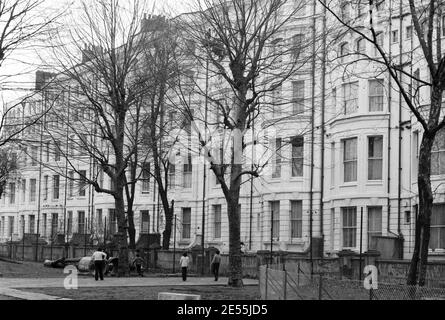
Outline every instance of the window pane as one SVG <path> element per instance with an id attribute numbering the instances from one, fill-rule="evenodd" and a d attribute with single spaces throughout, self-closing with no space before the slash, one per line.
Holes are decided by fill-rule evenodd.
<path id="1" fill-rule="evenodd" d="M 383 111 L 384 94 L 384 90 L 383 81 L 381 80 L 373 80 L 369 81 L 369 104 L 370 102 L 369 111 L 372 112 L 379 111 Z"/>
<path id="2" fill-rule="evenodd" d="M 382 229 L 382 207 L 369 207 L 368 210 L 368 231 L 374 233 L 381 233 Z"/>
<path id="3" fill-rule="evenodd" d="M 220 239 L 221 237 L 221 205 L 215 205 L 214 208 L 214 238 L 216 239 Z"/>
<path id="4" fill-rule="evenodd" d="M 437 133 L 433 146 L 431 157 L 431 169 L 432 175 L 440 175 L 445 174 L 445 129 L 442 129 Z"/>
<path id="5" fill-rule="evenodd" d="M 191 161 L 188 163 L 183 165 L 183 188 L 191 188 L 192 186 L 192 166 Z"/>
<path id="6" fill-rule="evenodd" d="M 382 164 L 383 164 L 382 160 L 369 160 L 368 165 L 368 180 L 382 180 L 382 171 L 383 169 Z"/>
<path id="7" fill-rule="evenodd" d="M 434 175 L 439 175 L 440 173 L 440 164 L 439 162 L 440 156 L 439 152 L 432 152 L 431 157 L 431 174 Z"/>
<path id="8" fill-rule="evenodd" d="M 305 100 L 304 91 L 304 81 L 295 81 L 292 83 L 293 87 L 293 113 L 296 114 L 303 113 L 304 111 L 304 98 Z"/>
<path id="9" fill-rule="evenodd" d="M 355 247 L 356 245 L 356 235 L 357 223 L 356 210 L 355 206 L 350 208 L 342 208 L 342 214 L 343 234 L 343 246 L 346 247 Z"/>
<path id="10" fill-rule="evenodd" d="M 182 233 L 182 238 L 186 239 L 190 239 L 191 231 L 191 208 L 183 208 L 182 225 L 183 228 Z"/>
<path id="11" fill-rule="evenodd" d="M 142 192 L 144 193 L 149 192 L 150 186 L 150 163 L 143 163 L 142 166 Z"/>
<path id="12" fill-rule="evenodd" d="M 272 217 L 272 236 L 273 238 L 277 238 L 279 237 L 280 221 L 280 202 L 278 201 L 272 201 L 274 202 L 270 202 L 271 213 Z"/>
<path id="13" fill-rule="evenodd" d="M 348 139 L 343 141 L 344 151 L 343 149 L 344 155 L 344 182 L 352 182 L 357 181 L 357 137 L 352 139 Z"/>
<path id="14" fill-rule="evenodd" d="M 149 232 L 150 220 L 149 211 L 147 210 L 143 210 L 140 212 L 141 216 L 141 234 L 148 234 Z"/>
<path id="15" fill-rule="evenodd" d="M 274 149 L 274 153 L 273 172 L 272 176 L 273 178 L 277 178 L 281 177 L 281 156 L 282 140 L 281 138 L 277 138 L 275 141 L 274 145 L 275 145 Z"/>
<path id="16" fill-rule="evenodd" d="M 344 160 L 356 160 L 357 158 L 357 140 L 355 137 L 354 139 L 350 139 L 344 140 L 344 147 L 345 151 L 344 156 Z"/>
<path id="17" fill-rule="evenodd" d="M 371 137 L 368 139 L 369 145 L 369 157 L 372 158 L 381 158 L 383 154 L 383 137 Z"/>
<path id="18" fill-rule="evenodd" d="M 291 237 L 294 238 L 302 238 L 302 201 L 291 201 Z"/>
<path id="19" fill-rule="evenodd" d="M 344 113 L 347 114 L 351 114 L 357 112 L 358 108 L 358 83 L 356 82 L 354 83 L 344 84 L 343 88 L 344 90 Z"/>
<path id="20" fill-rule="evenodd" d="M 383 161 L 383 137 L 369 137 L 368 140 L 368 180 L 381 180 L 382 176 L 383 168 L 382 169 Z"/>
<path id="21" fill-rule="evenodd" d="M 431 224 L 431 234 L 429 246 L 430 249 L 445 249 L 445 204 L 434 204 L 432 209 Z"/>

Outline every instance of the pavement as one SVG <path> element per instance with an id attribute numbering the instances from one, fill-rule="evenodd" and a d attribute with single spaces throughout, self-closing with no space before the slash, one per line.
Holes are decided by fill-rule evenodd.
<path id="1" fill-rule="evenodd" d="M 155 277 L 121 278 L 107 278 L 103 281 L 96 281 L 91 277 L 78 277 L 78 288 L 110 287 L 139 287 L 178 286 L 213 286 L 217 285 L 224 286 L 228 284 L 228 278 L 220 278 L 218 282 L 214 282 L 214 278 L 194 277 L 190 277 L 184 282 L 181 278 L 173 277 Z M 16 289 L 45 288 L 64 288 L 64 277 L 59 278 L 44 278 L 26 279 L 4 278 L 0 278 L 0 295 L 12 297 L 25 300 L 70 300 L 38 293 L 28 292 Z M 244 285 L 258 285 L 258 280 L 252 279 L 243 279 Z"/>

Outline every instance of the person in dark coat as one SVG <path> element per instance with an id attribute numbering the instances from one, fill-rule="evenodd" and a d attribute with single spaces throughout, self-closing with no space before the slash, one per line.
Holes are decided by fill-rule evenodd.
<path id="1" fill-rule="evenodd" d="M 139 276 L 143 277 L 143 270 L 142 272 L 143 262 L 144 262 L 142 258 L 141 258 L 139 254 L 136 254 L 136 257 L 134 259 L 132 264 L 136 267 L 137 272 Z"/>

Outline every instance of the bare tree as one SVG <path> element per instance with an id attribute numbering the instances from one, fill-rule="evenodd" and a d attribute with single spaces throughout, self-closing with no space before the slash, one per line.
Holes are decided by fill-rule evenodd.
<path id="1" fill-rule="evenodd" d="M 52 16 L 42 14 L 41 10 L 43 6 L 44 1 L 40 0 L 9 0 L 0 2 L 0 67 L 3 71 L 4 62 L 15 61 L 20 61 L 19 57 L 25 50 L 35 48 L 39 46 L 39 42 L 44 38 L 51 29 L 56 21 L 61 15 L 60 11 Z M 25 110 L 25 108 L 41 91 L 41 87 L 28 89 L 24 88 L 18 88 L 5 85 L 6 80 L 14 76 L 6 73 L 1 74 L 1 91 L 13 91 L 24 93 L 21 98 L 14 101 L 2 101 L 3 107 L 1 111 L 0 122 L 0 145 L 1 151 L 0 162 L 1 190 L 0 194 L 3 192 L 6 181 L 10 178 L 13 171 L 17 169 L 17 153 L 8 146 L 19 143 L 28 129 L 39 123 L 45 114 L 39 110 Z"/>
<path id="2" fill-rule="evenodd" d="M 160 27 L 144 54 L 144 59 L 146 68 L 143 71 L 145 77 L 150 79 L 144 101 L 144 109 L 147 116 L 146 121 L 144 125 L 147 129 L 144 136 L 144 146 L 148 148 L 153 167 L 149 172 L 155 180 L 159 197 L 161 201 L 165 217 L 165 227 L 163 232 L 162 249 L 169 249 L 173 220 L 173 206 L 174 202 L 169 197 L 169 192 L 174 182 L 170 180 L 170 169 L 175 170 L 174 164 L 171 161 L 171 151 L 177 139 L 171 132 L 174 126 L 174 121 L 171 117 L 174 107 L 169 102 L 169 95 L 174 94 L 178 76 L 178 70 L 177 65 L 181 55 L 178 44 L 178 32 L 173 22 L 161 19 Z"/>
<path id="3" fill-rule="evenodd" d="M 13 55 L 19 50 L 24 50 L 30 48 L 36 47 L 52 26 L 60 16 L 60 12 L 52 17 L 42 15 L 40 11 L 44 2 L 41 0 L 8 0 L 0 2 L 0 68 L 6 61 L 13 60 L 20 60 Z M 14 102 L 9 102 L 6 104 L 2 101 L 4 105 L 0 122 L 0 147 L 3 147 L 18 137 L 24 131 L 29 127 L 37 123 L 43 115 L 34 115 L 24 114 L 23 106 L 27 101 L 33 98 L 41 88 L 34 89 L 24 89 L 27 92 L 24 97 Z M 2 90 L 13 91 L 21 91 L 23 89 L 5 86 L 3 82 Z M 12 75 L 2 74 L 2 82 Z"/>
<path id="4" fill-rule="evenodd" d="M 134 227 L 132 207 L 135 184 L 140 175 L 136 173 L 138 160 L 145 157 L 135 155 L 140 151 L 138 147 L 142 142 L 142 134 L 135 131 L 143 129 L 142 112 L 143 101 L 147 87 L 147 77 L 141 77 L 137 71 L 143 67 L 144 48 L 151 42 L 150 23 L 141 15 L 146 11 L 145 2 L 136 0 L 130 4 L 114 0 L 109 1 L 83 1 L 81 15 L 74 17 L 78 22 L 75 27 L 68 31 L 68 35 L 61 35 L 59 45 L 55 47 L 54 56 L 59 72 L 55 82 L 60 91 L 69 96 L 68 110 L 66 102 L 60 104 L 53 116 L 68 129 L 71 147 L 60 148 L 71 171 L 75 172 L 84 183 L 92 186 L 96 192 L 110 194 L 114 199 L 118 230 L 118 240 L 120 273 L 126 273 L 128 264 L 128 247 L 127 232 L 131 237 L 131 244 L 134 244 Z M 95 170 L 89 170 L 87 174 L 70 156 L 71 149 L 79 151 L 77 161 L 83 157 L 84 164 L 91 161 Z M 111 186 L 107 187 L 100 183 L 100 176 L 103 171 L 110 178 Z M 52 134 L 52 139 L 62 141 L 63 130 Z M 77 57 L 82 51 L 82 61 Z M 74 116 L 79 121 L 73 121 Z"/>
<path id="5" fill-rule="evenodd" d="M 423 130 L 423 136 L 419 152 L 418 180 L 419 212 L 416 224 L 414 251 L 410 266 L 407 284 L 424 286 L 427 266 L 433 198 L 431 179 L 431 157 L 437 133 L 445 127 L 445 118 L 443 114 L 442 98 L 445 87 L 445 59 L 443 55 L 441 42 L 443 1 L 419 1 L 411 0 L 406 4 L 401 1 L 392 8 L 385 7 L 383 1 L 354 1 L 351 6 L 359 6 L 367 13 L 365 23 L 363 17 L 356 19 L 350 17 L 346 20 L 344 12 L 336 10 L 333 3 L 319 0 L 332 16 L 348 30 L 358 35 L 371 44 L 378 54 L 372 61 L 387 71 L 394 82 L 397 89 L 411 112 L 420 124 Z M 416 34 L 415 43 L 418 47 L 414 54 L 400 55 L 395 62 L 382 42 L 382 32 L 387 31 L 380 23 L 376 22 L 378 15 L 384 15 L 388 22 L 392 15 L 400 17 L 407 13 L 410 15 L 411 25 Z M 407 70 L 406 64 L 417 64 L 427 72 L 420 74 Z M 426 102 L 421 103 L 421 92 L 426 93 Z M 343 11 L 348 9 L 344 6 Z"/>
<path id="6" fill-rule="evenodd" d="M 43 0 L 8 0 L 0 2 L 0 67 L 6 59 L 10 58 L 14 51 L 35 45 L 37 39 L 46 33 L 48 29 L 58 16 L 52 17 L 46 17 L 39 12 L 44 2 Z"/>
<path id="7" fill-rule="evenodd" d="M 0 151 L 0 197 L 3 196 L 7 182 L 11 176 L 11 174 L 15 172 L 17 168 L 17 153 L 15 153 L 10 150 L 6 151 L 7 150 L 4 150 Z"/>
<path id="8" fill-rule="evenodd" d="M 230 268 L 229 285 L 237 287 L 242 285 L 242 274 L 240 229 L 241 220 L 239 206 L 240 191 L 243 180 L 258 176 L 263 166 L 248 164 L 244 162 L 248 145 L 245 142 L 245 135 L 261 114 L 275 110 L 279 119 L 285 104 L 277 93 L 285 81 L 296 75 L 310 60 L 310 55 L 305 48 L 311 48 L 312 39 L 293 37 L 290 27 L 301 17 L 304 9 L 309 9 L 304 1 L 298 2 L 278 0 L 256 1 L 230 0 L 206 0 L 197 3 L 197 13 L 183 16 L 183 22 L 186 32 L 185 38 L 195 43 L 197 48 L 194 58 L 199 69 L 195 77 L 182 68 L 184 75 L 193 88 L 193 92 L 203 97 L 210 104 L 216 106 L 212 113 L 221 115 L 219 119 L 210 121 L 206 112 L 199 110 L 198 103 L 190 102 L 190 95 L 184 86 L 180 86 L 179 90 L 184 117 L 189 120 L 194 131 L 198 131 L 199 144 L 206 158 L 210 163 L 210 168 L 217 178 L 227 203 L 227 213 L 229 221 L 229 262 Z M 225 150 L 225 155 L 221 157 L 207 148 L 205 131 L 213 122 L 231 133 L 232 139 Z M 230 99 L 229 103 L 214 95 L 205 79 L 219 79 L 228 90 L 224 95 Z M 298 117 L 298 112 L 290 115 Z M 202 76 L 208 72 L 209 76 Z"/>

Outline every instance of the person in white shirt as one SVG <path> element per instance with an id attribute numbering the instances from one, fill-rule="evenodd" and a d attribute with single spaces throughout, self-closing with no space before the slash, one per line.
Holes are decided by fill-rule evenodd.
<path id="1" fill-rule="evenodd" d="M 186 281 L 187 277 L 187 270 L 189 262 L 189 256 L 188 258 L 186 251 L 181 258 L 179 263 L 182 269 L 182 275 L 183 281 Z"/>
<path id="2" fill-rule="evenodd" d="M 219 273 L 219 269 L 221 261 L 220 251 L 218 250 L 216 250 L 216 252 L 212 260 L 211 265 L 211 271 L 215 278 L 215 281 L 218 281 Z"/>
<path id="3" fill-rule="evenodd" d="M 100 247 L 96 252 L 93 253 L 92 258 L 95 268 L 95 279 L 97 282 L 100 277 L 101 281 L 105 280 L 104 279 L 103 272 L 105 265 L 106 255 Z"/>

